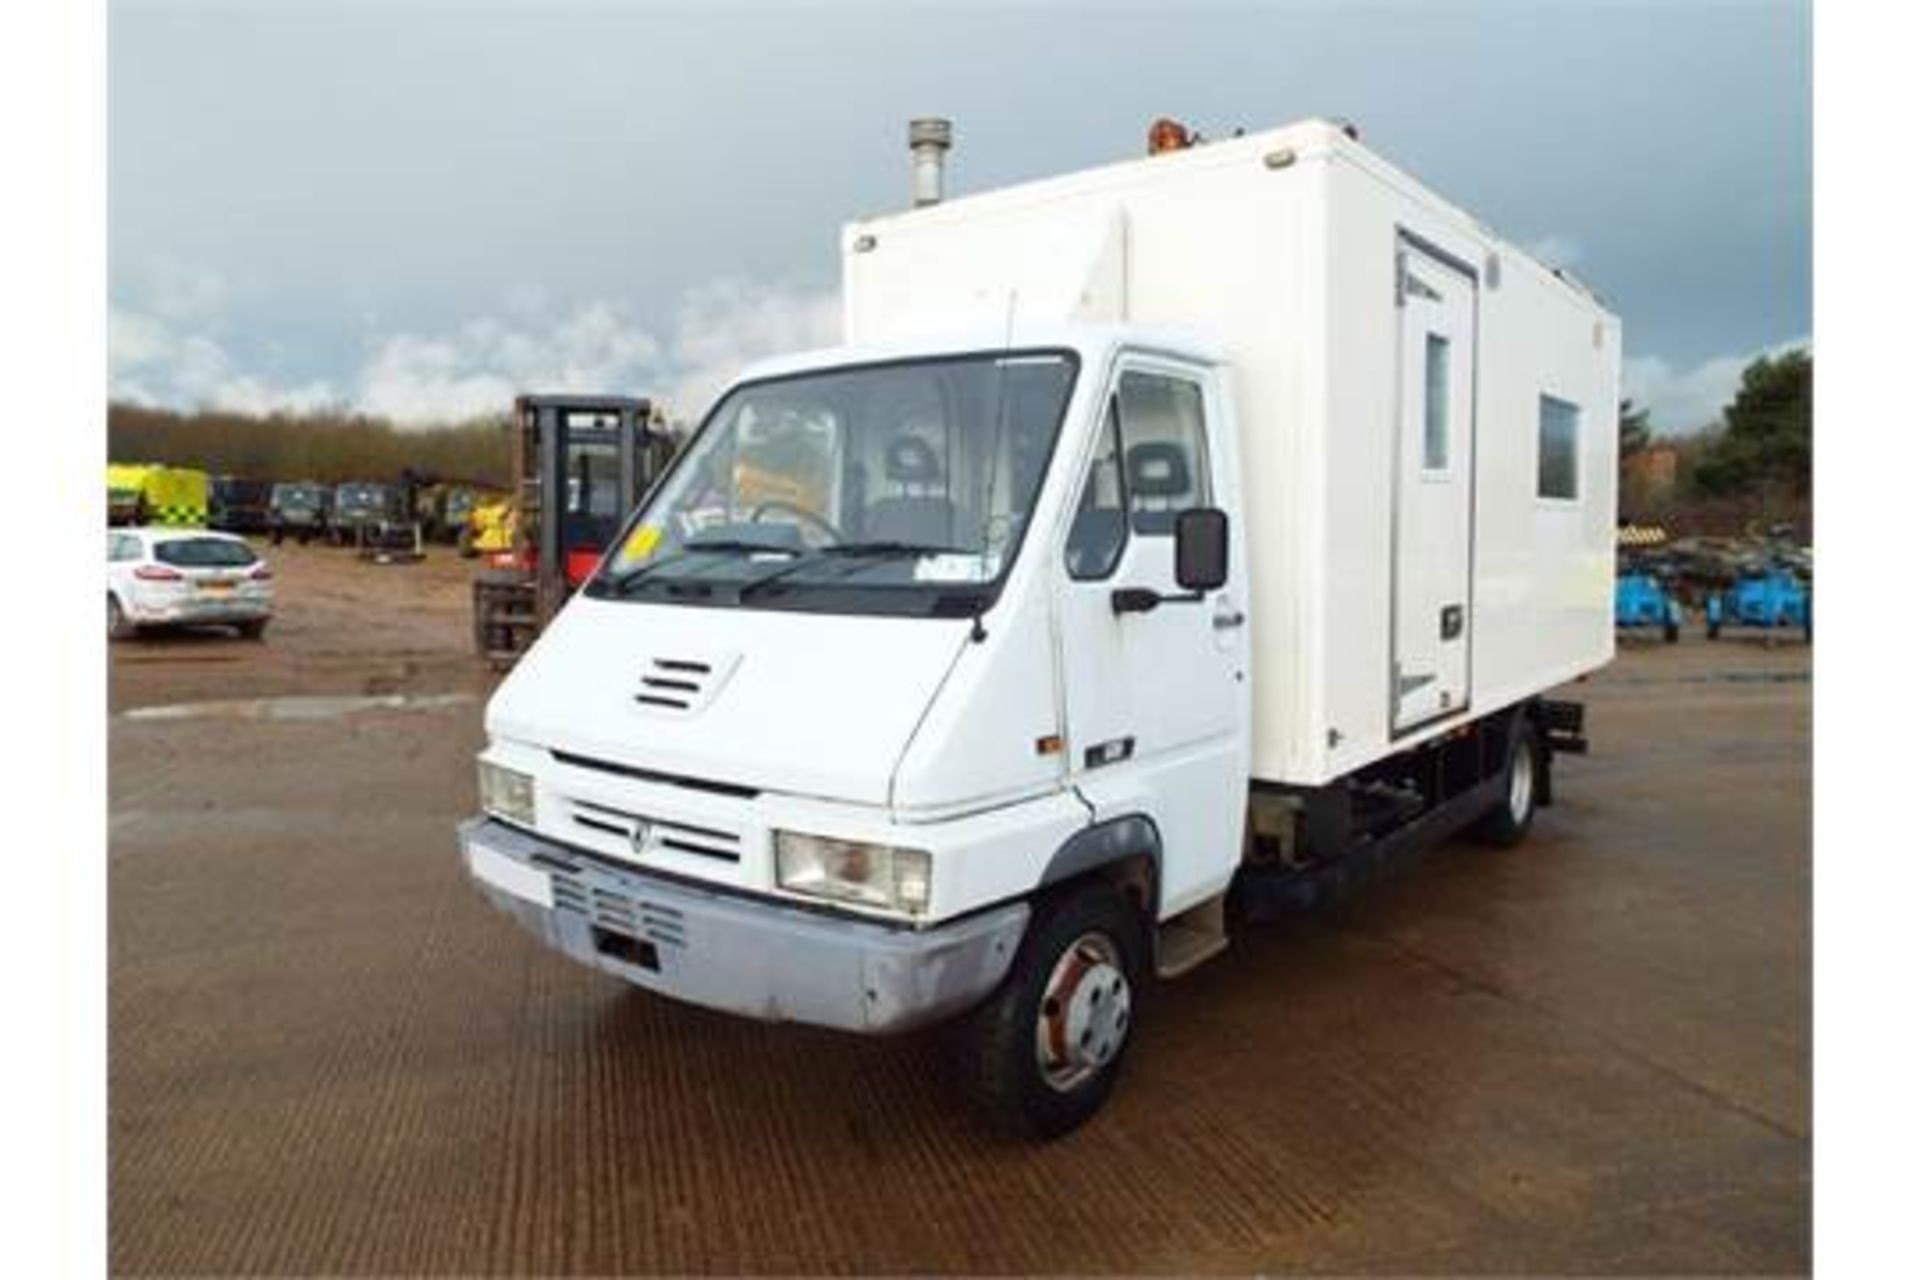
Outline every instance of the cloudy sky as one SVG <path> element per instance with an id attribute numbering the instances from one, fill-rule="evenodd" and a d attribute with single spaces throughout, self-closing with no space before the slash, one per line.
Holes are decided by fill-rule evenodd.
<path id="1" fill-rule="evenodd" d="M 692 412 L 742 360 L 836 337 L 838 225 L 905 203 L 907 117 L 943 113 L 958 123 L 950 190 L 961 193 L 1136 155 L 1148 121 L 1165 113 L 1215 134 L 1321 114 L 1354 120 L 1369 143 L 1505 234 L 1581 274 L 1623 316 L 1629 391 L 1652 405 L 1659 430 L 1685 431 L 1711 420 L 1749 357 L 1811 335 L 1811 18 L 1801 2 L 1193 3 L 654 3 L 409 0 L 109 0 L 110 389 L 116 397 L 184 407 L 299 408 L 342 403 L 418 422 L 501 408 L 520 387 L 657 391 Z"/>

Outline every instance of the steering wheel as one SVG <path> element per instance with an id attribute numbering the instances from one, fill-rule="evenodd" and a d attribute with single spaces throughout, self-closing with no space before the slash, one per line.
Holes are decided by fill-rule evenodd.
<path id="1" fill-rule="evenodd" d="M 760 523 L 765 514 L 771 511 L 779 511 L 795 516 L 802 522 L 810 525 L 827 535 L 830 540 L 837 543 L 846 541 L 844 534 L 831 522 L 815 513 L 788 501 L 773 499 L 761 503 L 751 510 L 748 518 L 750 523 Z"/>

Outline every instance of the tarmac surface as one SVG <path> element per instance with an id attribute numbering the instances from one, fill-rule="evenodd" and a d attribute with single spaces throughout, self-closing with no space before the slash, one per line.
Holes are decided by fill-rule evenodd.
<path id="1" fill-rule="evenodd" d="M 1223 957 L 1155 993 L 1109 1109 L 1078 1135 L 1046 1147 L 991 1139 L 955 1099 L 935 1034 L 882 1042 L 734 1020 L 635 991 L 546 951 L 468 887 L 452 829 L 470 810 L 487 672 L 467 654 L 467 565 L 442 551 L 421 566 L 367 566 L 343 551 L 272 549 L 281 614 L 261 644 L 209 634 L 113 645 L 110 678 L 110 1250 L 115 1273 L 1128 1272 L 1506 1273 L 1805 1272 L 1811 1264 L 1810 656 L 1801 644 L 1624 642 L 1616 664 L 1582 686 L 1594 754 L 1561 761 L 1555 805 L 1516 851 L 1450 844 L 1339 911 L 1241 936 Z"/>

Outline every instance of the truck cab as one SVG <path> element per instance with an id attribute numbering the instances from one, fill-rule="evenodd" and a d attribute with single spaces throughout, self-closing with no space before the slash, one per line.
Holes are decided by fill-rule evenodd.
<path id="1" fill-rule="evenodd" d="M 1098 1017 L 1073 1003 L 1125 1006 L 1151 957 L 1155 924 L 1223 894 L 1239 859 L 1246 794 L 1247 682 L 1233 407 L 1214 352 L 1197 339 L 1123 328 L 1065 329 L 823 353 L 759 366 L 731 389 L 639 511 L 613 554 L 492 698 L 480 771 L 489 814 L 464 830 L 470 867 L 495 901 L 573 956 L 644 986 L 731 1011 L 876 1033 L 963 1012 L 1003 984 L 1038 913 L 1092 911 L 1084 972 L 1034 979 L 1035 1020 L 1062 1041 L 1053 1077 L 1020 1082 L 1024 1099 L 1075 1104 L 1124 1041 L 1125 1012 Z M 1039 1109 L 1056 1125 L 1075 1105 Z"/>

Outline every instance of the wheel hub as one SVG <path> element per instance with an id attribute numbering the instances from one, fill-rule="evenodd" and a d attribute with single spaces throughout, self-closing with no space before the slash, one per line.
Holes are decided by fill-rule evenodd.
<path id="1" fill-rule="evenodd" d="M 1533 785 L 1533 753 L 1523 746 L 1514 754 L 1509 787 L 1509 809 L 1511 818 L 1516 822 L 1524 821 L 1531 809 Z"/>
<path id="2" fill-rule="evenodd" d="M 1055 1090 L 1066 1091 L 1078 1086 L 1113 1061 L 1126 1040 L 1131 1020 L 1131 993 L 1117 947 L 1105 934 L 1088 933 L 1063 952 L 1048 980 L 1036 1027 L 1036 1052 L 1042 1076 Z"/>

